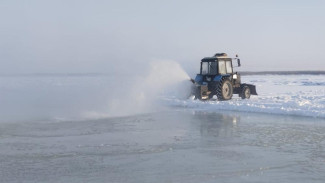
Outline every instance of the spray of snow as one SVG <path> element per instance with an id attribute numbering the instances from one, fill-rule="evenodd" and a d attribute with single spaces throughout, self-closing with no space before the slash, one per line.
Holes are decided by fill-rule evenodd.
<path id="1" fill-rule="evenodd" d="M 175 95 L 179 98 L 184 98 L 189 95 L 190 90 L 191 82 L 189 82 L 190 77 L 182 68 L 177 62 L 170 60 L 153 60 L 149 65 L 148 74 L 144 77 L 138 77 L 134 83 L 125 91 L 121 92 L 119 96 L 117 96 L 111 100 L 109 102 L 108 116 L 121 116 L 142 113 L 150 112 L 162 109 L 162 105 L 159 104 L 159 100 L 160 96 L 165 95 L 171 94 Z"/>

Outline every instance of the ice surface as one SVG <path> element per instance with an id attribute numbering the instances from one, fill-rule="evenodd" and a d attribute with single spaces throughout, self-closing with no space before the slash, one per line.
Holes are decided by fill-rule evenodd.
<path id="1" fill-rule="evenodd" d="M 294 115 L 303 116 L 318 117 L 325 118 L 325 75 L 256 75 L 254 76 L 246 76 L 242 77 L 242 82 L 255 84 L 257 88 L 258 96 L 252 95 L 251 99 L 247 100 L 243 100 L 236 95 L 234 95 L 233 99 L 229 101 L 222 101 L 212 100 L 205 102 L 191 99 L 187 100 L 181 100 L 174 97 L 163 97 L 167 104 L 182 107 L 190 108 L 198 110 L 206 110 L 213 111 L 226 110 L 248 112 L 268 113 L 273 114 Z"/>
<path id="2" fill-rule="evenodd" d="M 277 115 L 224 111 L 216 112 L 196 111 L 177 109 L 169 111 L 124 117 L 109 118 L 98 120 L 15 123 L 0 123 L 0 182 L 12 183 L 17 182 L 69 182 L 73 183 L 86 182 L 140 183 L 162 183 L 169 182 L 192 183 L 200 182 L 204 183 L 225 182 L 234 183 L 241 182 L 245 183 L 256 182 L 264 183 L 273 182 L 286 182 L 299 183 L 312 182 L 323 183 L 325 179 L 324 173 L 325 151 L 325 119 Z"/>
<path id="3" fill-rule="evenodd" d="M 117 100 L 119 108 L 111 110 L 113 100 L 123 97 L 123 91 L 134 92 L 129 88 L 136 81 L 128 76 L 120 77 L 121 81 L 116 81 L 116 77 L 107 75 L 55 76 L 11 77 L 0 77 L 0 182 L 103 182 L 124 183 L 179 182 L 184 183 L 245 182 L 292 182 L 296 183 L 315 182 L 324 183 L 325 161 L 324 75 L 296 75 L 284 76 L 270 75 L 244 76 L 242 81 L 257 85 L 258 96 L 253 96 L 248 100 L 243 100 L 237 97 L 229 101 L 212 101 L 204 102 L 185 98 L 189 81 L 184 81 L 164 89 L 159 88 L 159 98 L 150 101 L 152 105 L 145 100 L 140 103 L 155 107 L 160 106 L 159 110 L 138 110 L 142 114 L 132 115 L 126 110 L 137 105 L 132 97 L 127 100 Z M 128 116 L 116 117 L 110 116 L 111 112 L 121 110 Z M 146 91 L 152 97 L 156 96 L 157 92 Z M 144 85 L 150 85 L 149 81 Z"/>

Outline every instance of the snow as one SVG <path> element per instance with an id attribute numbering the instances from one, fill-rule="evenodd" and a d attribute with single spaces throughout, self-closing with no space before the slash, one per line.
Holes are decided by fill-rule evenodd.
<path id="1" fill-rule="evenodd" d="M 175 97 L 166 96 L 162 98 L 168 105 L 193 109 L 198 110 L 203 110 L 214 111 L 225 110 L 247 112 L 253 112 L 274 114 L 303 116 L 325 118 L 325 79 L 324 75 L 255 75 L 251 76 L 243 76 L 241 80 L 245 83 L 256 84 L 258 96 L 252 95 L 249 100 L 243 100 L 236 95 L 234 95 L 232 100 L 226 101 L 211 100 L 209 101 L 203 102 L 192 98 L 187 100 L 178 99 Z"/>

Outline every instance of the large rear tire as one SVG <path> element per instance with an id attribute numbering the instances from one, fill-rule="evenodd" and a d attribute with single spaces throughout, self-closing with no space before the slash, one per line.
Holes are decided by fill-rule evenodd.
<path id="1" fill-rule="evenodd" d="M 233 88 L 232 84 L 229 79 L 223 79 L 218 85 L 216 91 L 216 93 L 218 100 L 230 100 L 232 98 L 233 94 Z"/>

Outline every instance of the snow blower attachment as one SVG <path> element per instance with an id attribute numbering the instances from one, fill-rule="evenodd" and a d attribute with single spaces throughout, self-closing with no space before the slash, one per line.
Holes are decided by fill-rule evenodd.
<path id="1" fill-rule="evenodd" d="M 211 99 L 215 94 L 219 100 L 230 100 L 234 94 L 238 94 L 242 99 L 249 99 L 251 95 L 257 95 L 256 86 L 251 84 L 241 83 L 241 76 L 237 72 L 233 73 L 233 65 L 232 61 L 235 60 L 237 61 L 237 67 L 241 67 L 240 60 L 236 54 L 236 58 L 229 58 L 226 53 L 217 53 L 212 57 L 206 57 L 201 60 L 200 73 L 201 74 L 197 74 L 196 78 L 190 80 L 193 84 L 192 89 L 192 95 L 194 95 L 196 99 L 204 100 Z"/>

